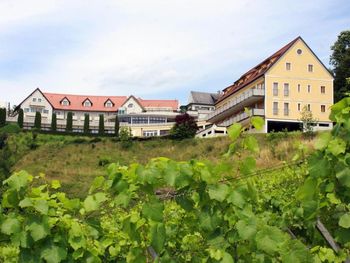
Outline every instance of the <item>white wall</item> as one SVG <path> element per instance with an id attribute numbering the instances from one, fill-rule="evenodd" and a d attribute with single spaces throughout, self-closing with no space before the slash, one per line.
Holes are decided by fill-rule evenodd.
<path id="1" fill-rule="evenodd" d="M 24 114 L 24 118 L 25 120 L 29 118 L 29 119 L 34 118 L 37 110 L 41 110 L 42 119 L 44 119 L 51 120 L 52 112 L 53 110 L 51 105 L 50 104 L 38 89 L 33 94 L 26 99 L 21 105 L 22 110 L 23 108 Z M 44 112 L 44 110 L 46 111 L 48 112 Z M 35 99 L 36 101 L 32 100 Z"/>

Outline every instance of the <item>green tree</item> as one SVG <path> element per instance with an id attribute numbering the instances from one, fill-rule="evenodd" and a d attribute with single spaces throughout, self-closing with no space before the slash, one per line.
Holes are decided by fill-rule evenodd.
<path id="1" fill-rule="evenodd" d="M 185 113 L 186 114 L 177 115 L 175 119 L 175 123 L 173 127 L 170 132 L 170 134 L 174 139 L 178 139 L 193 138 L 195 135 L 198 129 L 198 127 L 195 121 L 194 117 L 190 116 L 189 114 Z"/>
<path id="2" fill-rule="evenodd" d="M 73 116 L 72 112 L 68 112 L 67 115 L 66 131 L 68 132 L 72 132 L 73 128 Z"/>
<path id="3" fill-rule="evenodd" d="M 104 133 L 104 116 L 105 115 L 101 114 L 99 116 L 99 135 L 103 135 Z"/>
<path id="4" fill-rule="evenodd" d="M 350 30 L 347 30 L 340 33 L 335 43 L 331 48 L 332 52 L 333 52 L 330 58 L 330 63 L 333 67 L 332 71 L 334 76 L 334 96 L 335 102 L 339 101 L 341 98 L 345 97 L 345 93 L 350 91 L 350 82 L 346 80 L 350 77 Z"/>
<path id="5" fill-rule="evenodd" d="M 302 108 L 301 115 L 301 116 L 299 120 L 301 123 L 301 128 L 307 138 L 311 139 L 314 135 L 314 127 L 317 123 L 319 121 L 315 118 L 314 118 L 312 113 L 308 108 L 306 105 Z"/>
<path id="6" fill-rule="evenodd" d="M 56 113 L 53 113 L 52 116 L 51 125 L 51 129 L 52 131 L 56 131 L 57 129 L 57 117 Z"/>
<path id="7" fill-rule="evenodd" d="M 23 128 L 24 117 L 24 113 L 22 108 L 20 108 L 18 112 L 18 117 L 17 122 L 19 127 L 22 128 Z"/>
<path id="8" fill-rule="evenodd" d="M 39 130 L 41 129 L 41 114 L 40 112 L 36 112 L 35 116 L 34 127 L 35 128 Z"/>
<path id="9" fill-rule="evenodd" d="M 89 114 L 85 114 L 84 117 L 84 132 L 85 134 L 89 134 L 90 133 L 89 126 L 90 119 Z"/>
<path id="10" fill-rule="evenodd" d="M 121 127 L 119 134 L 119 139 L 121 143 L 122 148 L 126 149 L 130 147 L 131 147 L 132 143 L 132 134 L 130 128 L 126 127 Z"/>
<path id="11" fill-rule="evenodd" d="M 119 121 L 118 115 L 116 115 L 115 124 L 115 136 L 118 137 L 119 137 L 120 122 Z"/>
<path id="12" fill-rule="evenodd" d="M 0 108 L 0 127 L 2 127 L 6 125 L 6 108 Z"/>

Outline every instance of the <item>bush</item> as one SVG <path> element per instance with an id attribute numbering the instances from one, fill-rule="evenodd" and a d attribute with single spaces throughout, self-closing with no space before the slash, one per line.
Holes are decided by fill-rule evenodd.
<path id="1" fill-rule="evenodd" d="M 36 112 L 35 116 L 34 127 L 35 129 L 40 130 L 41 128 L 41 114 L 40 112 Z"/>
<path id="2" fill-rule="evenodd" d="M 101 114 L 99 116 L 99 135 L 103 135 L 104 133 L 104 116 L 105 115 Z"/>
<path id="3" fill-rule="evenodd" d="M 84 117 L 84 134 L 89 134 L 90 132 L 89 126 L 90 120 L 89 114 L 85 114 Z"/>
<path id="4" fill-rule="evenodd" d="M 2 127 L 6 125 L 6 108 L 0 108 L 0 127 Z"/>
<path id="5" fill-rule="evenodd" d="M 107 157 L 101 157 L 99 160 L 98 165 L 101 166 L 105 166 L 111 163 L 112 162 L 111 158 Z"/>
<path id="6" fill-rule="evenodd" d="M 24 116 L 24 114 L 23 109 L 20 108 L 18 112 L 18 117 L 17 122 L 19 127 L 22 128 L 23 128 Z"/>
<path id="7" fill-rule="evenodd" d="M 119 137 L 121 144 L 122 148 L 126 149 L 130 147 L 131 147 L 132 143 L 132 134 L 129 128 L 125 127 L 120 128 Z"/>
<path id="8" fill-rule="evenodd" d="M 53 113 L 52 116 L 51 127 L 51 131 L 56 131 L 57 129 L 57 117 L 56 113 Z"/>
<path id="9" fill-rule="evenodd" d="M 0 133 L 3 133 L 12 134 L 21 132 L 21 128 L 16 124 L 7 124 L 7 125 L 1 128 L 0 129 Z"/>
<path id="10" fill-rule="evenodd" d="M 73 128 L 73 116 L 72 112 L 68 112 L 67 115 L 67 119 L 66 130 L 67 132 L 71 132 Z"/>
<path id="11" fill-rule="evenodd" d="M 178 139 L 193 138 L 195 135 L 198 129 L 198 127 L 193 117 L 186 113 L 185 114 L 177 115 L 175 119 L 175 124 L 172 129 L 171 128 L 170 134 L 173 139 Z"/>
<path id="12" fill-rule="evenodd" d="M 115 136 L 118 137 L 119 137 L 120 122 L 119 121 L 118 115 L 116 115 L 115 124 Z"/>

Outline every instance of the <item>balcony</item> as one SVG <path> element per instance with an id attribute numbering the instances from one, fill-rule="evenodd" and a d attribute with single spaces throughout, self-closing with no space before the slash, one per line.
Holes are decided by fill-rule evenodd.
<path id="1" fill-rule="evenodd" d="M 219 123 L 220 126 L 224 126 L 227 127 L 233 124 L 234 123 L 240 122 L 244 120 L 249 118 L 251 116 L 264 116 L 265 114 L 265 113 L 264 109 L 259 109 L 253 108 L 248 111 L 248 113 L 246 112 L 241 113 L 231 117 L 223 122 Z"/>
<path id="2" fill-rule="evenodd" d="M 263 89 L 257 89 L 253 88 L 246 91 L 232 100 L 227 103 L 228 104 L 220 108 L 209 114 L 208 115 L 208 121 L 212 122 L 216 122 L 227 117 L 231 115 L 236 111 L 240 109 L 243 109 L 243 107 L 253 104 L 261 100 L 261 98 L 265 96 L 265 90 Z"/>

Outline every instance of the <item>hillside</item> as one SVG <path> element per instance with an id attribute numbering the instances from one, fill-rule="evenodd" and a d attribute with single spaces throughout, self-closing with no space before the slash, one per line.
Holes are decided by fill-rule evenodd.
<path id="1" fill-rule="evenodd" d="M 223 137 L 207 139 L 196 139 L 180 141 L 176 141 L 160 139 L 156 139 L 145 141 L 136 141 L 128 148 L 123 148 L 121 144 L 110 138 L 97 139 L 86 137 L 79 137 L 48 135 L 38 135 L 35 141 L 33 149 L 22 150 L 25 152 L 11 168 L 12 171 L 18 171 L 23 169 L 34 175 L 41 173 L 45 173 L 48 180 L 57 179 L 61 181 L 63 186 L 62 190 L 71 196 L 84 197 L 93 179 L 98 176 L 105 175 L 107 164 L 114 162 L 123 165 L 128 165 L 135 162 L 145 164 L 151 159 L 157 157 L 166 157 L 178 161 L 184 161 L 192 159 L 205 161 L 206 160 L 216 163 L 220 161 L 224 153 L 227 152 L 230 141 L 228 137 Z M 308 141 L 303 139 L 300 133 L 277 133 L 269 135 L 259 134 L 255 135 L 259 142 L 260 148 L 260 153 L 256 160 L 258 168 L 264 168 L 271 167 L 284 161 L 291 160 L 302 143 L 311 149 L 313 141 Z M 32 144 L 30 134 L 24 134 L 20 135 L 13 135 L 13 140 L 25 144 Z"/>

